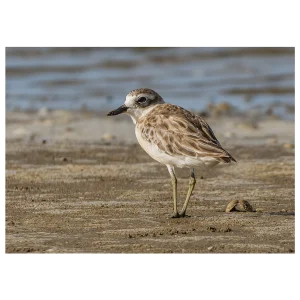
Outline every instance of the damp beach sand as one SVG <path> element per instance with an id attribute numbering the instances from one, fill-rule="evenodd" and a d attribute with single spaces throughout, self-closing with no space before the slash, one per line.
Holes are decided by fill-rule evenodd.
<path id="1" fill-rule="evenodd" d="M 271 117 L 255 121 L 238 116 L 234 117 L 223 116 L 206 118 L 221 143 L 237 160 L 237 164 L 216 167 L 208 174 L 199 174 L 196 169 L 197 184 L 192 196 L 187 213 L 191 218 L 171 219 L 173 201 L 169 174 L 164 166 L 152 160 L 136 143 L 132 121 L 126 117 L 112 120 L 99 113 L 39 110 L 39 112 L 7 112 L 6 117 L 6 253 L 13 253 L 211 253 L 295 253 L 295 175 L 294 122 Z M 226 206 L 232 199 L 249 201 L 255 212 L 225 212 Z M 189 178 L 189 171 L 177 169 L 178 179 L 178 202 L 183 203 Z"/>

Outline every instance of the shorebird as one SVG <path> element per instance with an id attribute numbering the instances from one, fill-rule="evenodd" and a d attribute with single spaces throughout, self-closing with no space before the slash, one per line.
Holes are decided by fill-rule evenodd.
<path id="1" fill-rule="evenodd" d="M 174 211 L 173 218 L 185 217 L 188 204 L 196 183 L 194 168 L 210 168 L 220 163 L 229 163 L 235 160 L 220 144 L 209 125 L 199 116 L 181 107 L 174 105 L 165 103 L 163 99 L 159 94 L 152 90 L 147 88 L 142 88 L 131 91 L 126 97 L 125 104 L 107 114 L 110 116 L 118 115 L 122 113 L 128 114 L 132 119 L 135 125 L 135 133 L 138 141 L 142 148 L 155 160 L 166 165 L 171 177 L 173 189 Z M 190 168 L 191 172 L 188 192 L 182 209 L 179 214 L 177 207 L 177 179 L 175 173 L 175 167 L 182 168 Z"/>

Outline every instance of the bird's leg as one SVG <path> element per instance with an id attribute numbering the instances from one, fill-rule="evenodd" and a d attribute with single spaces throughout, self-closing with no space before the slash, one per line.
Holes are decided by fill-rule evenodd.
<path id="1" fill-rule="evenodd" d="M 177 179 L 175 175 L 175 171 L 174 167 L 168 165 L 167 167 L 169 172 L 171 176 L 171 180 L 173 188 L 173 192 L 174 208 L 174 213 L 172 217 L 175 218 L 181 217 L 180 216 L 177 209 Z"/>
<path id="2" fill-rule="evenodd" d="M 185 217 L 186 210 L 192 193 L 194 189 L 196 182 L 195 176 L 194 169 L 192 169 L 191 174 L 190 180 L 189 183 L 189 188 L 186 199 L 183 206 L 182 210 L 180 214 L 180 217 Z"/>

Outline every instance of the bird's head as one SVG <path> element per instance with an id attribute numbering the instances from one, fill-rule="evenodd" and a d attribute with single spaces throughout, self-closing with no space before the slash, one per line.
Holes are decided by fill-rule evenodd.
<path id="1" fill-rule="evenodd" d="M 143 116 L 152 109 L 155 105 L 164 103 L 164 101 L 160 95 L 153 90 L 146 88 L 140 88 L 142 89 L 137 89 L 130 92 L 126 97 L 125 103 L 123 105 L 109 113 L 108 116 L 112 116 L 117 115 L 122 113 L 126 113 L 130 115 L 135 123 L 139 118 Z"/>

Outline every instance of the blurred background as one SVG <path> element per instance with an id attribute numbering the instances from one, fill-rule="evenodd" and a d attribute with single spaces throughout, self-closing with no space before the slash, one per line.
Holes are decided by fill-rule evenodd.
<path id="1" fill-rule="evenodd" d="M 136 88 L 147 87 L 155 90 L 163 97 L 166 102 L 177 104 L 189 109 L 208 115 L 212 113 L 251 114 L 258 117 L 274 116 L 293 121 L 295 100 L 294 94 L 295 74 L 295 57 L 294 48 L 6 48 L 6 111 L 32 111 L 44 109 L 53 110 L 69 110 L 100 111 L 104 112 L 116 107 L 123 103 L 128 92 Z"/>

